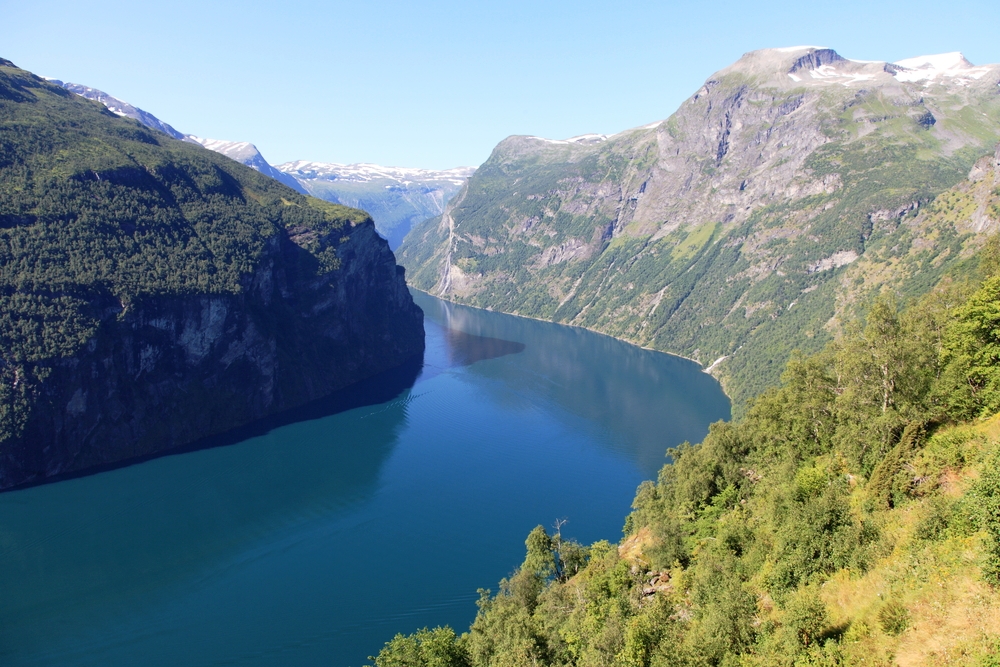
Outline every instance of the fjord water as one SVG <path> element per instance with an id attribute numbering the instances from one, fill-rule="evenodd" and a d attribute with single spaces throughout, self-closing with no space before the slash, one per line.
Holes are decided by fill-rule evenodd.
<path id="1" fill-rule="evenodd" d="M 637 484 L 656 475 L 668 446 L 702 439 L 710 422 L 729 417 L 729 403 L 717 384 L 692 362 L 642 349 L 591 332 L 457 306 L 415 292 L 426 315 L 427 353 L 411 374 L 390 373 L 284 419 L 211 444 L 221 444 L 100 473 L 0 495 L 0 665 L 309 665 L 360 666 L 396 633 L 445 623 L 465 629 L 475 614 L 476 588 L 492 588 L 523 559 L 523 540 L 532 527 L 566 517 L 563 535 L 583 541 L 617 540 Z"/>

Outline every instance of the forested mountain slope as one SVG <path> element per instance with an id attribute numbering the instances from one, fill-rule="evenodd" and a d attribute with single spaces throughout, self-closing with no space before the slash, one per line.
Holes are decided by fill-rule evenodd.
<path id="1" fill-rule="evenodd" d="M 408 360 L 423 349 L 422 314 L 412 301 L 391 252 L 366 213 L 306 197 L 220 155 L 147 128 L 0 60 L 0 489 L 160 451 L 296 406 Z"/>
<path id="2" fill-rule="evenodd" d="M 781 385 L 754 398 L 742 420 L 714 424 L 703 443 L 673 450 L 657 481 L 640 485 L 620 544 L 579 545 L 539 526 L 526 538 L 527 558 L 495 592 L 481 591 L 478 615 L 467 633 L 440 628 L 394 637 L 374 659 L 376 667 L 532 667 L 878 666 L 996 667 L 1000 652 L 1000 353 L 1000 236 L 993 236 L 957 277 L 947 275 L 902 312 L 891 290 L 874 299 L 863 320 L 845 321 L 840 336 L 815 355 L 794 357 L 784 369 Z M 981 200 L 990 207 L 1000 205 L 1000 192 Z M 974 198 L 983 192 L 974 186 L 964 192 Z"/>
<path id="3" fill-rule="evenodd" d="M 739 411 L 748 398 L 774 383 L 793 348 L 817 352 L 831 337 L 838 305 L 856 301 L 855 289 L 845 292 L 843 279 L 857 259 L 877 253 L 887 256 L 921 244 L 908 221 L 938 195 L 965 179 L 975 161 L 1000 140 L 1000 66 L 975 67 L 956 54 L 892 63 L 850 61 L 829 49 L 805 47 L 752 52 L 713 76 L 668 120 L 608 137 L 589 136 L 563 141 L 514 136 L 501 143 L 441 216 L 414 229 L 398 252 L 414 286 L 457 302 L 592 328 L 645 346 L 693 357 L 707 365 L 726 357 L 716 368 Z M 913 285 L 930 286 L 960 255 L 957 248 L 934 262 L 912 267 Z M 935 227 L 931 235 L 961 245 L 996 222 L 988 212 L 976 228 Z"/>

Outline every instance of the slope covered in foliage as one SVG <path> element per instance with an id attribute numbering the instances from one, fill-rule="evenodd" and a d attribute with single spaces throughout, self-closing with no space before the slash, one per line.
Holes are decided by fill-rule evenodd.
<path id="1" fill-rule="evenodd" d="M 992 417 L 1000 408 L 1000 277 L 996 274 L 999 245 L 995 236 L 980 257 L 980 272 L 994 277 L 975 283 L 947 278 L 917 302 L 900 312 L 891 293 L 870 303 L 864 323 L 848 324 L 841 337 L 813 356 L 795 355 L 783 373 L 781 386 L 756 397 L 741 421 L 715 424 L 703 443 L 678 447 L 656 481 L 640 485 L 619 546 L 601 542 L 585 547 L 538 527 L 527 537 L 527 558 L 494 595 L 482 591 L 475 623 L 460 637 L 446 627 L 394 638 L 374 660 L 378 667 L 437 665 L 487 667 L 533 665 L 651 667 L 727 665 L 995 665 L 1000 646 L 1000 416 Z"/>

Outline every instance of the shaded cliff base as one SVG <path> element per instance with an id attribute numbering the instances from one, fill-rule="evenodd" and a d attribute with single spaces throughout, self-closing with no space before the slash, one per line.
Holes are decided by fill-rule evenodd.
<path id="1" fill-rule="evenodd" d="M 280 428 L 295 423 L 320 419 L 359 408 L 381 404 L 392 400 L 414 386 L 423 366 L 423 352 L 411 357 L 401 365 L 340 389 L 327 396 L 310 402 L 304 405 L 269 416 L 219 434 L 213 435 L 182 445 L 135 458 L 97 465 L 83 470 L 76 470 L 34 480 L 5 489 L 0 489 L 0 493 L 19 490 L 51 483 L 93 475 L 143 463 L 157 458 L 238 444 L 251 438 L 262 436 Z"/>

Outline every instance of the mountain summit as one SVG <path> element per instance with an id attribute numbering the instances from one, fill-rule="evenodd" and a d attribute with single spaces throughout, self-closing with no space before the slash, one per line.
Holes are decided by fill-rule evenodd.
<path id="1" fill-rule="evenodd" d="M 995 70 L 995 66 L 978 67 L 969 62 L 960 52 L 914 57 L 895 62 L 851 60 L 843 57 L 831 48 L 805 46 L 760 50 L 747 53 L 731 66 L 720 71 L 714 78 L 733 73 L 739 73 L 755 77 L 757 84 L 787 88 L 835 84 L 845 85 L 862 84 L 883 87 L 896 83 L 922 82 L 928 85 L 932 83 L 943 85 L 966 85 L 985 76 Z"/>

